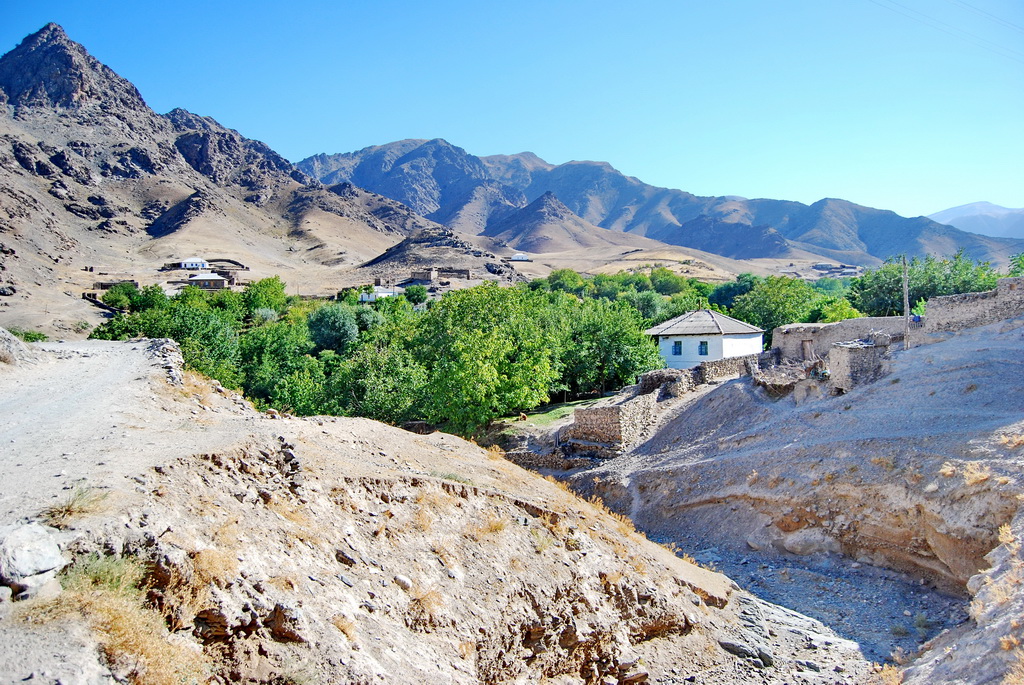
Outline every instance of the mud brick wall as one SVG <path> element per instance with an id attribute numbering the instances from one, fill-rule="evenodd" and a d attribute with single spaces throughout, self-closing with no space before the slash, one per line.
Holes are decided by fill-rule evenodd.
<path id="1" fill-rule="evenodd" d="M 835 388 L 845 392 L 859 385 L 876 381 L 888 372 L 888 355 L 889 347 L 885 345 L 850 345 L 836 344 L 831 349 L 828 356 L 828 363 L 831 383 Z"/>
<path id="2" fill-rule="evenodd" d="M 943 331 L 957 331 L 967 328 L 985 325 L 1024 314 L 1024 277 L 999 279 L 994 290 L 978 293 L 931 297 L 927 302 L 924 331 L 928 333 Z"/>
<path id="3" fill-rule="evenodd" d="M 804 360 L 802 341 L 812 340 L 813 353 L 818 357 L 823 358 L 827 357 L 834 343 L 860 339 L 870 339 L 875 334 L 883 334 L 902 341 L 904 322 L 902 315 L 891 317 L 864 317 L 826 324 L 790 324 L 774 329 L 772 339 L 773 350 L 777 349 L 782 359 L 797 360 Z"/>

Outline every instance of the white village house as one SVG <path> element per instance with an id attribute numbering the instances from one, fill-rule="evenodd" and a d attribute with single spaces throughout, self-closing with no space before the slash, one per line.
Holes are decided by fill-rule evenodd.
<path id="1" fill-rule="evenodd" d="M 201 258 L 197 257 L 191 257 L 180 261 L 180 268 L 187 270 L 201 270 L 210 268 L 208 262 Z"/>
<path id="2" fill-rule="evenodd" d="M 660 352 L 668 368 L 691 368 L 703 362 L 760 353 L 763 348 L 763 330 L 759 328 L 712 310 L 698 310 L 689 312 L 659 324 L 645 331 L 647 335 L 653 336 L 658 343 Z"/>

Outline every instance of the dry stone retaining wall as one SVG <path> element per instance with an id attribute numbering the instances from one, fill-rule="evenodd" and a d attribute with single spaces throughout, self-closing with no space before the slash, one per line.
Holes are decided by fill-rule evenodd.
<path id="1" fill-rule="evenodd" d="M 574 422 L 560 432 L 558 442 L 565 446 L 572 445 L 574 449 L 591 453 L 598 456 L 613 456 L 642 440 L 654 422 L 659 401 L 688 393 L 700 385 L 741 375 L 749 375 L 762 363 L 776 358 L 773 353 L 762 353 L 705 362 L 691 369 L 661 369 L 642 374 L 637 385 L 620 391 L 623 399 L 612 405 L 576 409 L 574 413 Z"/>

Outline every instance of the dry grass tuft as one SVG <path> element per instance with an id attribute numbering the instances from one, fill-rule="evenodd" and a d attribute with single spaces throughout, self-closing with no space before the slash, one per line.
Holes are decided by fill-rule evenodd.
<path id="1" fill-rule="evenodd" d="M 880 685 L 900 685 L 903 681 L 903 675 L 897 667 L 891 664 L 887 664 L 878 668 L 876 672 L 877 678 L 876 682 Z"/>
<path id="2" fill-rule="evenodd" d="M 1005 651 L 1009 651 L 1019 646 L 1021 641 L 1017 637 L 1010 634 L 1000 638 L 1000 647 Z"/>
<path id="3" fill-rule="evenodd" d="M 494 512 L 489 512 L 483 521 L 471 523 L 466 529 L 464 534 L 474 541 L 479 542 L 506 529 L 508 524 L 508 519 Z"/>
<path id="4" fill-rule="evenodd" d="M 535 550 L 540 555 L 554 544 L 554 538 L 553 538 L 543 530 L 539 528 L 531 528 L 530 534 L 534 544 Z"/>
<path id="5" fill-rule="evenodd" d="M 331 623 L 347 638 L 349 642 L 355 642 L 357 635 L 357 624 L 355 620 L 342 614 L 338 614 L 331 618 Z"/>
<path id="6" fill-rule="evenodd" d="M 85 515 L 99 512 L 105 508 L 108 493 L 99 492 L 92 488 L 81 486 L 76 486 L 63 501 L 44 510 L 41 515 L 44 522 L 53 527 L 63 528 L 76 518 Z"/>
<path id="7" fill-rule="evenodd" d="M 438 624 L 439 617 L 444 606 L 444 599 L 440 592 L 433 588 L 418 588 L 413 588 L 412 597 L 409 606 L 409 625 L 416 628 L 427 629 Z"/>
<path id="8" fill-rule="evenodd" d="M 460 656 L 463 660 L 469 660 L 476 651 L 476 643 L 469 641 L 463 641 L 458 644 L 457 650 Z"/>
<path id="9" fill-rule="evenodd" d="M 963 474 L 965 484 L 970 485 L 974 485 L 988 480 L 992 475 L 991 470 L 987 465 L 976 462 L 970 462 L 964 467 Z"/>
<path id="10" fill-rule="evenodd" d="M 872 463 L 890 471 L 895 469 L 895 462 L 893 458 L 888 456 L 884 457 L 875 457 L 870 460 Z"/>
<path id="11" fill-rule="evenodd" d="M 236 576 L 238 569 L 237 558 L 232 554 L 214 549 L 203 549 L 192 555 L 195 572 L 195 583 L 202 585 L 212 584 L 222 588 L 231 582 Z"/>
<path id="12" fill-rule="evenodd" d="M 105 656 L 116 669 L 126 673 L 129 682 L 141 685 L 173 685 L 206 681 L 205 658 L 168 641 L 168 633 L 160 615 L 146 605 L 142 583 L 145 573 L 143 565 L 134 559 L 92 556 L 77 560 L 63 578 L 64 592 L 57 598 L 41 603 L 33 603 L 19 612 L 25 620 L 46 621 L 74 614 L 81 616 L 93 630 Z"/>
<path id="13" fill-rule="evenodd" d="M 955 465 L 950 462 L 945 462 L 939 470 L 939 473 L 944 477 L 948 478 L 952 477 L 957 474 L 957 469 Z"/>
<path id="14" fill-rule="evenodd" d="M 1007 671 L 1002 681 L 1002 685 L 1024 685 L 1024 649 L 1016 648 L 1014 651 L 1014 660 Z"/>

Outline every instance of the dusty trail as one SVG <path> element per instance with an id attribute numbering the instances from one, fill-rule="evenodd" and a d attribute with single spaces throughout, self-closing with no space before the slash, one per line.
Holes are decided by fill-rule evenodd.
<path id="1" fill-rule="evenodd" d="M 187 394 L 187 388 L 168 386 L 162 382 L 176 362 L 176 351 L 157 340 L 112 344 L 102 341 L 39 344 L 36 348 L 45 352 L 32 363 L 14 365 L 0 364 L 0 380 L 4 384 L 0 399 L 0 458 L 8 467 L 0 484 L 0 525 L 39 511 L 40 504 L 65 498 L 76 485 L 131 491 L 130 477 L 176 456 L 199 450 L 224 448 L 236 440 L 232 424 L 254 425 L 241 415 L 224 425 L 223 417 L 215 424 L 205 422 L 198 404 L 190 421 L 167 409 L 174 393 Z"/>

